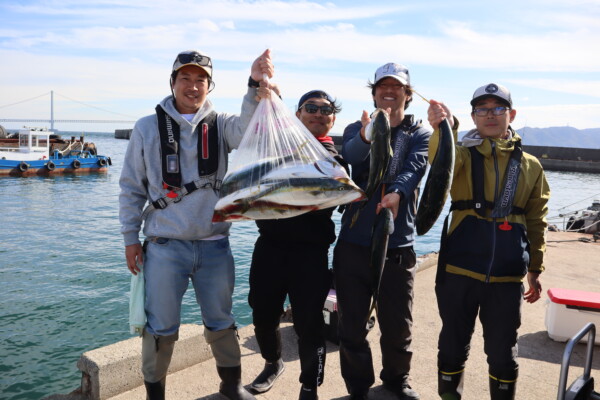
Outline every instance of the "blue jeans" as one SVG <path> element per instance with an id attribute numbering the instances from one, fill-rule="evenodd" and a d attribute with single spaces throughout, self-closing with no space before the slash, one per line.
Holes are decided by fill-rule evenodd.
<path id="1" fill-rule="evenodd" d="M 175 333 L 179 330 L 182 299 L 188 287 L 190 278 L 194 287 L 197 302 L 200 306 L 204 327 L 212 331 L 217 331 L 229 328 L 235 323 L 232 313 L 232 295 L 234 287 L 234 263 L 228 238 L 211 241 L 196 240 L 191 241 L 153 237 L 148 239 L 144 257 L 144 270 L 146 297 L 145 304 L 147 319 L 146 331 L 155 336 L 167 336 Z"/>

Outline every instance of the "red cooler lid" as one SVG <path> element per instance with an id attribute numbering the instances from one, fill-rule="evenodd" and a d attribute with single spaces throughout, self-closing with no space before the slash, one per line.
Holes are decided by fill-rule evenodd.
<path id="1" fill-rule="evenodd" d="M 600 309 L 600 293 L 558 288 L 552 288 L 548 290 L 548 296 L 554 303 L 561 304 Z"/>

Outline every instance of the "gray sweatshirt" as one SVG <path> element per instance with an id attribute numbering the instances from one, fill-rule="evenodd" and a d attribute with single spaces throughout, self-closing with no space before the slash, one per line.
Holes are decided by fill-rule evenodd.
<path id="1" fill-rule="evenodd" d="M 120 179 L 119 216 L 125 246 L 139 243 L 139 233 L 143 225 L 143 234 L 148 237 L 154 236 L 185 240 L 199 240 L 216 235 L 228 235 L 231 224 L 226 222 L 212 223 L 212 216 L 219 195 L 211 188 L 197 190 L 183 197 L 179 202 L 170 204 L 162 210 L 156 209 L 150 212 L 144 222 L 141 215 L 146 204 L 165 196 L 167 192 L 163 187 L 160 153 L 160 139 L 156 113 L 139 119 L 135 124 L 126 153 Z M 199 179 L 196 125 L 214 108 L 208 98 L 190 123 L 175 109 L 173 97 L 169 95 L 159 104 L 165 111 L 180 127 L 180 148 L 179 152 L 182 183 L 188 183 Z M 219 162 L 217 178 L 222 180 L 226 172 L 228 163 L 228 153 L 237 148 L 258 104 L 255 100 L 256 89 L 248 87 L 248 92 L 244 97 L 240 116 L 223 113 L 217 113 L 217 122 L 219 137 Z"/>

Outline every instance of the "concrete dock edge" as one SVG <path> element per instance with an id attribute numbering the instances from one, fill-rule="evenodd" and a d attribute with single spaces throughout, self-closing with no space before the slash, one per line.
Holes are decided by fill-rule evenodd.
<path id="1" fill-rule="evenodd" d="M 83 353 L 77 364 L 78 369 L 82 372 L 81 386 L 77 392 L 85 399 L 104 400 L 143 385 L 143 378 L 141 372 L 141 337 L 135 337 L 117 343 Z M 173 357 L 169 369 L 170 374 L 184 369 L 212 358 L 212 353 L 203 336 L 203 329 L 200 325 L 185 324 L 180 327 L 179 338 L 175 345 Z"/>

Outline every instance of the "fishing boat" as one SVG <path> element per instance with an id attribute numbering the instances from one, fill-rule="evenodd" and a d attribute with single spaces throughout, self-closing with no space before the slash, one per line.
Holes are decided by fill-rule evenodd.
<path id="1" fill-rule="evenodd" d="M 600 232 L 600 200 L 593 200 L 593 201 L 591 206 L 584 210 L 580 210 L 567 214 L 561 216 L 569 218 L 566 224 L 566 231 L 575 231 L 581 233 L 585 233 L 592 234 Z"/>
<path id="2" fill-rule="evenodd" d="M 67 140 L 61 138 L 53 132 L 46 129 L 36 128 L 25 128 L 18 131 L 15 137 L 4 138 L 0 139 L 0 176 L 44 176 L 58 174 L 99 173 L 108 172 L 108 168 L 112 163 L 110 157 L 98 155 L 94 143 L 84 142 L 83 137 L 77 138 L 73 136 Z"/>

